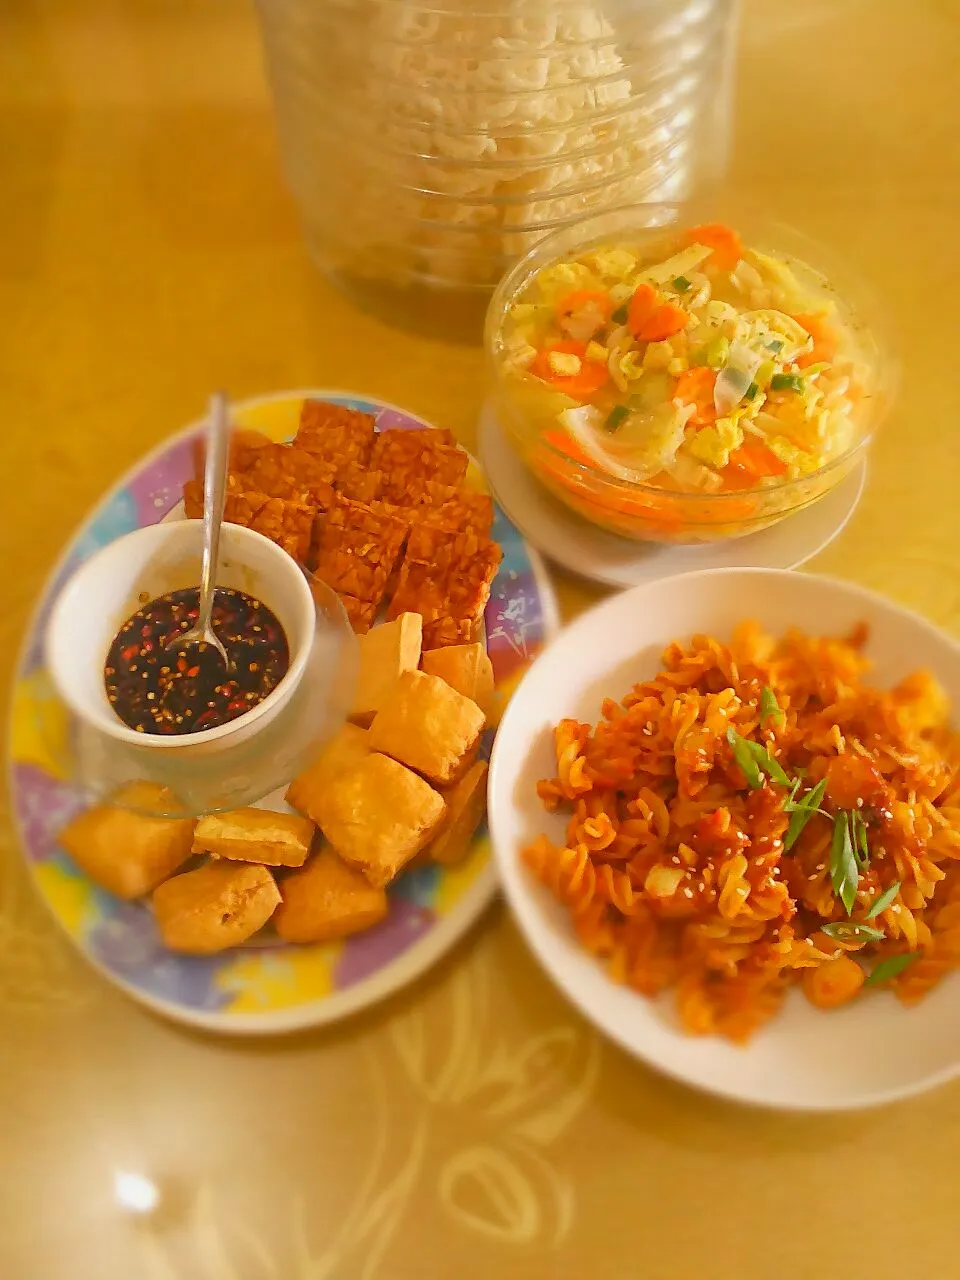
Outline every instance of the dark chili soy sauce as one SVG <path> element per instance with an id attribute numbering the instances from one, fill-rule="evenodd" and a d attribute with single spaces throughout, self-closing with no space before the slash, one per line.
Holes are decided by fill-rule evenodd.
<path id="1" fill-rule="evenodd" d="M 167 648 L 168 644 L 195 624 L 198 615 L 199 589 L 193 588 L 165 594 L 148 602 L 124 623 L 111 645 L 103 670 L 107 697 L 122 722 L 144 734 L 176 735 L 207 730 L 225 724 L 250 710 L 270 694 L 289 668 L 288 642 L 278 618 L 265 604 L 242 591 L 217 588 L 211 622 L 231 661 L 228 669 L 212 647 L 201 644 Z"/>

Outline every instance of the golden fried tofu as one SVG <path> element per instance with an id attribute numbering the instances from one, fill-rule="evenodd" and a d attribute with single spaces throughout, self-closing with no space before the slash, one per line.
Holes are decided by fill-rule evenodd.
<path id="1" fill-rule="evenodd" d="M 422 670 L 428 674 L 437 676 L 480 707 L 489 723 L 492 716 L 494 700 L 494 679 L 492 665 L 483 643 L 476 642 L 468 644 L 454 645 L 425 651 L 422 656 Z"/>
<path id="2" fill-rule="evenodd" d="M 300 867 L 306 861 L 316 829 L 313 822 L 302 817 L 253 807 L 244 808 L 205 816 L 198 820 L 194 833 L 193 852 L 213 854 L 221 858 L 258 863 L 273 866 Z"/>
<path id="3" fill-rule="evenodd" d="M 416 669 L 420 661 L 422 634 L 422 617 L 415 613 L 404 613 L 394 620 L 377 626 L 362 636 L 359 642 L 360 659 L 357 686 L 350 718 L 367 726 L 387 695 L 392 689 L 402 672 Z"/>
<path id="4" fill-rule="evenodd" d="M 448 784 L 455 778 L 465 759 L 477 746 L 486 720 L 479 707 L 436 676 L 417 671 L 407 671 L 401 675 L 374 718 L 369 733 L 371 747 L 416 770 L 438 785 Z"/>
<path id="5" fill-rule="evenodd" d="M 301 869 L 284 878 L 281 884 L 282 901 L 273 918 L 274 927 L 281 939 L 291 943 L 303 944 L 327 941 L 363 931 L 380 922 L 388 912 L 388 900 L 383 888 L 372 885 L 362 873 L 347 864 L 330 847 L 324 847 Z"/>
<path id="6" fill-rule="evenodd" d="M 488 767 L 485 761 L 473 764 L 456 784 L 442 793 L 447 803 L 447 815 L 427 852 L 432 861 L 445 865 L 451 865 L 461 860 L 468 852 L 474 835 L 484 815 L 486 807 L 486 787 Z"/>
<path id="7" fill-rule="evenodd" d="M 135 782 L 121 788 L 110 803 L 100 804 L 73 818 L 59 833 L 59 842 L 76 863 L 94 882 L 120 898 L 133 899 L 148 893 L 173 873 L 190 857 L 195 823 L 194 818 L 171 818 L 133 811 L 138 809 L 161 811 L 176 808 L 175 797 L 166 789 L 150 782 Z"/>
<path id="8" fill-rule="evenodd" d="M 286 802 L 305 817 L 317 822 L 318 804 L 320 796 L 343 774 L 350 770 L 370 753 L 369 736 L 365 730 L 353 724 L 344 724 L 310 766 L 289 784 L 285 796 Z"/>
<path id="9" fill-rule="evenodd" d="M 270 870 L 262 865 L 214 862 L 169 879 L 155 890 L 152 901 L 156 921 L 164 943 L 172 950 L 189 954 L 211 954 L 242 944 L 267 923 L 282 899 Z"/>
<path id="10" fill-rule="evenodd" d="M 390 430 L 377 434 L 371 458 L 371 468 L 381 471 L 383 480 L 381 494 L 384 499 L 405 506 L 417 505 L 429 497 L 428 484 L 435 484 L 456 489 L 466 473 L 469 461 L 467 454 L 460 449 L 450 431 L 425 428 L 410 430 Z"/>
<path id="11" fill-rule="evenodd" d="M 374 886 L 384 886 L 431 840 L 445 814 L 446 806 L 441 796 L 422 778 L 386 755 L 373 753 L 336 780 L 336 785 L 322 790 L 318 802 L 318 822 L 325 835 L 338 854 L 351 865 L 358 867 Z"/>
<path id="12" fill-rule="evenodd" d="M 367 505 L 340 497 L 328 512 L 320 534 L 315 574 L 336 591 L 369 603 L 379 603 L 399 558 L 408 530 L 407 522 L 382 503 Z"/>
<path id="13" fill-rule="evenodd" d="M 375 420 L 372 415 L 323 401 L 306 400 L 302 406 L 298 432 L 293 444 L 320 457 L 341 471 L 348 467 L 365 466 L 369 463 L 374 441 Z"/>

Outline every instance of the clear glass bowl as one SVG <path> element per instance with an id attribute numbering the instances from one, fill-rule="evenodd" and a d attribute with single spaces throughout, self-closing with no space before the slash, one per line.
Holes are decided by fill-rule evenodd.
<path id="1" fill-rule="evenodd" d="M 640 200 L 678 200 L 722 173 L 727 157 L 735 1 L 726 0 L 549 0 L 386 0 L 257 0 L 284 167 L 301 215 L 310 254 L 324 272 L 362 306 L 394 325 L 456 340 L 478 341 L 487 302 L 502 273 L 545 232 L 594 211 Z"/>
<path id="2" fill-rule="evenodd" d="M 640 247 L 663 239 L 664 230 L 718 219 L 674 204 L 645 204 L 624 208 L 587 219 L 545 238 L 509 271 L 496 290 L 487 313 L 485 337 L 492 402 L 509 441 L 532 475 L 566 506 L 592 524 L 629 539 L 689 545 L 743 536 L 764 529 L 818 501 L 843 481 L 864 456 L 879 425 L 889 410 L 897 381 L 896 361 L 880 335 L 879 307 L 867 287 L 826 250 L 787 226 L 738 215 L 728 220 L 740 230 L 746 244 L 798 263 L 827 283 L 847 324 L 854 330 L 874 381 L 853 415 L 855 435 L 850 447 L 815 471 L 798 478 L 775 480 L 755 489 L 716 493 L 684 492 L 652 483 L 635 483 L 609 473 L 598 464 L 572 457 L 544 436 L 556 423 L 557 404 L 551 404 L 549 387 L 532 375 L 508 369 L 504 361 L 503 326 L 508 310 L 542 268 L 603 244 L 620 243 Z"/>

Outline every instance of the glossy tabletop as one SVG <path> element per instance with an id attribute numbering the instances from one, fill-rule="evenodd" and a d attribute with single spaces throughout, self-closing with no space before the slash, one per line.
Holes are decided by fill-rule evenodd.
<path id="1" fill-rule="evenodd" d="M 955 1146 L 960 1132 L 960 1085 L 876 1114 L 808 1119 L 738 1110 L 670 1085 L 601 1041 L 542 976 L 499 905 L 437 970 L 403 994 L 339 1027 L 274 1042 L 219 1041 L 160 1022 L 104 983 L 63 942 L 28 887 L 4 802 L 0 834 L 0 1277 L 11 1280 L 500 1280 L 841 1280 L 956 1276 Z M 0 13 L 0 517 L 2 713 L 9 712 L 9 678 L 30 607 L 67 536 L 107 485 L 166 434 L 198 415 L 214 385 L 240 397 L 286 386 L 353 386 L 411 408 L 473 443 L 482 390 L 481 352 L 396 333 L 357 313 L 310 268 L 281 179 L 252 10 L 241 0 L 7 0 Z M 867 495 L 845 535 L 810 567 L 876 587 L 960 633 L 960 433 L 957 429 L 960 155 L 956 147 L 960 4 L 952 0 L 746 0 L 741 42 L 732 190 L 827 242 L 875 284 L 904 363 L 901 403 L 873 455 Z M 555 582 L 567 617 L 599 594 L 558 573 Z"/>

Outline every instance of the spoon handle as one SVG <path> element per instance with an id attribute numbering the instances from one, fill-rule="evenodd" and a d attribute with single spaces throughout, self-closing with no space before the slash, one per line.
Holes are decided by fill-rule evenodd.
<path id="1" fill-rule="evenodd" d="M 229 448 L 229 422 L 226 398 L 222 392 L 215 392 L 211 399 L 204 477 L 203 537 L 199 612 L 197 627 L 202 630 L 210 626 L 214 599 L 219 553 L 220 532 L 224 510 Z"/>

